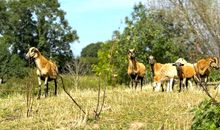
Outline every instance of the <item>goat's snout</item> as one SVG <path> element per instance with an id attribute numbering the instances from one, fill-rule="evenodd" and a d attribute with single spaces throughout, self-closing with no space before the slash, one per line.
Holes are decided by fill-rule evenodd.
<path id="1" fill-rule="evenodd" d="M 28 60 L 30 58 L 28 54 L 24 54 L 25 59 Z"/>
<path id="2" fill-rule="evenodd" d="M 213 68 L 217 69 L 220 69 L 220 65 L 219 65 Z"/>
<path id="3" fill-rule="evenodd" d="M 131 54 L 130 58 L 133 59 L 135 58 L 135 54 Z"/>

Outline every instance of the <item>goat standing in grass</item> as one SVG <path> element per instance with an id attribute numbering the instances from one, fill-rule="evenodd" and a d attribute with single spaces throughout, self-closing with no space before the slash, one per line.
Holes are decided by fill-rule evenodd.
<path id="1" fill-rule="evenodd" d="M 156 84 L 156 91 L 159 91 L 162 83 L 166 81 L 169 81 L 167 87 L 167 92 L 172 92 L 174 78 L 178 77 L 177 75 L 177 71 L 175 67 L 170 63 L 167 63 L 163 65 L 157 75 L 154 76 L 154 80 Z"/>
<path id="2" fill-rule="evenodd" d="M 154 80 L 154 76 L 159 74 L 160 70 L 164 64 L 158 63 L 157 63 L 155 59 L 151 54 L 148 58 L 151 69 L 151 78 L 153 82 Z M 153 85 L 153 91 L 155 89 L 156 85 Z M 162 91 L 164 91 L 163 88 L 162 86 Z"/>
<path id="3" fill-rule="evenodd" d="M 41 93 L 41 80 L 44 80 L 45 92 L 45 97 L 49 96 L 48 95 L 48 81 L 52 81 L 53 79 L 55 86 L 55 90 L 54 95 L 57 95 L 57 83 L 58 69 L 56 65 L 56 64 L 49 60 L 48 60 L 42 55 L 41 54 L 37 48 L 33 47 L 31 47 L 27 53 L 26 56 L 26 58 L 34 60 L 37 68 L 37 72 L 39 87 L 38 99 L 40 99 Z"/>
<path id="4" fill-rule="evenodd" d="M 129 49 L 128 54 L 128 70 L 127 72 L 131 80 L 131 84 L 133 89 L 133 84 L 135 81 L 135 89 L 136 89 L 138 82 L 139 79 L 141 84 L 141 89 L 142 91 L 143 81 L 144 80 L 146 73 L 146 68 L 144 64 L 139 62 L 135 59 L 135 54 L 134 49 Z"/>
<path id="5" fill-rule="evenodd" d="M 172 91 L 172 90 L 174 83 L 174 78 L 178 78 L 178 75 L 176 67 L 174 67 L 172 63 L 165 63 L 167 64 L 163 64 L 163 66 L 158 70 L 157 75 L 156 73 L 154 77 L 154 81 L 156 84 L 156 91 L 159 91 L 160 89 L 161 84 L 166 81 L 169 81 L 167 87 L 167 92 Z M 181 58 L 180 58 L 175 62 L 186 63 L 188 62 L 185 59 Z"/>
<path id="6" fill-rule="evenodd" d="M 201 82 L 206 83 L 207 83 L 207 80 L 212 68 L 219 69 L 219 61 L 217 57 L 207 57 L 209 58 L 201 59 L 198 61 L 197 62 L 194 67 L 195 67 L 196 72 L 197 76 Z"/>
<path id="7" fill-rule="evenodd" d="M 152 76 L 152 80 L 154 76 L 158 74 L 161 68 L 164 64 L 158 63 L 157 63 L 155 59 L 151 54 L 149 57 L 149 62 L 151 69 L 152 75 L 151 73 Z"/>
<path id="8" fill-rule="evenodd" d="M 57 77 L 60 77 L 62 82 L 63 86 L 62 86 L 65 92 L 78 107 L 85 115 L 86 113 L 82 108 L 73 98 L 67 91 L 65 88 L 64 84 L 63 79 L 58 73 L 58 69 L 56 65 L 56 64 L 51 61 L 46 59 L 43 55 L 41 55 L 40 51 L 36 48 L 35 47 L 31 47 L 27 53 L 26 56 L 26 58 L 34 60 L 37 67 L 37 73 L 38 77 L 39 87 L 38 99 L 40 99 L 41 93 L 41 80 L 44 80 L 45 90 L 45 97 L 49 96 L 48 95 L 48 81 L 54 80 L 55 86 L 55 90 L 54 95 L 57 95 Z"/>
<path id="9" fill-rule="evenodd" d="M 194 79 L 198 78 L 196 76 L 196 72 L 194 66 L 194 64 L 188 63 L 183 63 L 185 64 L 178 62 L 177 62 L 172 65 L 175 66 L 176 66 L 177 71 L 180 82 L 179 87 L 180 87 L 179 92 L 181 92 L 182 87 L 186 87 L 187 90 L 188 88 L 188 80 L 192 78 L 193 78 L 196 83 L 196 80 Z M 191 84 L 191 89 L 192 87 L 192 82 Z"/>

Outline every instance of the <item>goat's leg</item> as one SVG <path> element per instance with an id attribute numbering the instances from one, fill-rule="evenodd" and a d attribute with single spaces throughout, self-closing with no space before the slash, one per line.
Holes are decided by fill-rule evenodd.
<path id="1" fill-rule="evenodd" d="M 133 88 L 133 79 L 130 80 L 131 88 L 132 90 Z"/>
<path id="2" fill-rule="evenodd" d="M 188 84 L 189 78 L 186 78 L 185 81 L 185 87 L 188 92 Z"/>
<path id="3" fill-rule="evenodd" d="M 169 92 L 169 90 L 170 82 L 168 81 L 164 81 L 167 82 L 166 91 Z"/>
<path id="4" fill-rule="evenodd" d="M 207 83 L 208 83 L 208 76 L 205 76 L 204 81 L 205 87 L 206 85 L 206 90 L 209 90 Z"/>
<path id="5" fill-rule="evenodd" d="M 136 90 L 138 82 L 135 80 L 135 90 Z"/>
<path id="6" fill-rule="evenodd" d="M 41 93 L 41 79 L 39 75 L 38 78 L 38 83 L 39 87 L 38 85 L 39 90 L 38 95 L 38 99 L 40 99 Z"/>
<path id="7" fill-rule="evenodd" d="M 179 85 L 179 92 L 181 92 L 182 91 L 183 83 L 184 82 L 182 78 L 180 78 Z"/>
<path id="8" fill-rule="evenodd" d="M 55 86 L 55 90 L 54 95 L 57 96 L 57 82 L 55 78 L 54 82 Z"/>
<path id="9" fill-rule="evenodd" d="M 162 92 L 166 91 L 164 89 L 164 83 L 162 84 L 161 85 Z M 165 84 L 165 86 L 166 86 L 166 85 Z"/>
<path id="10" fill-rule="evenodd" d="M 189 84 L 191 91 L 193 89 L 191 80 L 190 79 L 192 78 L 186 78 L 185 85 L 188 91 L 189 86 L 188 88 L 188 84 Z"/>
<path id="11" fill-rule="evenodd" d="M 199 89 L 200 89 L 200 85 L 199 84 L 200 80 L 197 76 L 196 74 L 194 77 L 193 75 L 193 79 L 196 85 L 196 88 Z"/>
<path id="12" fill-rule="evenodd" d="M 172 92 L 173 81 L 173 77 L 172 79 L 171 77 L 170 82 L 168 87 L 170 92 Z"/>
<path id="13" fill-rule="evenodd" d="M 188 83 L 191 85 L 189 85 L 191 90 L 193 90 L 193 88 L 192 81 L 190 80 L 188 80 Z"/>
<path id="14" fill-rule="evenodd" d="M 161 81 L 158 83 L 156 83 L 156 86 L 155 91 L 159 92 L 160 91 Z"/>
<path id="15" fill-rule="evenodd" d="M 143 81 L 144 78 L 141 78 L 141 89 L 142 91 Z"/>
<path id="16" fill-rule="evenodd" d="M 45 97 L 49 96 L 48 95 L 48 77 L 45 77 L 45 82 L 44 83 L 45 89 L 44 87 L 45 91 Z"/>
<path id="17" fill-rule="evenodd" d="M 138 73 L 135 78 L 135 82 L 138 82 Z"/>

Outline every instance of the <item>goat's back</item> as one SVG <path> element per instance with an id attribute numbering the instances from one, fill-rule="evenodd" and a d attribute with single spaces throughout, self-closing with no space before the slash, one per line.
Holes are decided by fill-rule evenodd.
<path id="1" fill-rule="evenodd" d="M 182 66 L 182 71 L 183 77 L 188 78 L 192 78 L 195 74 L 196 76 L 196 71 L 193 64 L 189 63 L 185 63 L 187 64 L 184 64 L 184 66 Z"/>
<path id="2" fill-rule="evenodd" d="M 153 70 L 154 68 L 154 75 L 157 75 L 160 71 L 160 70 L 164 64 L 159 63 L 155 63 L 154 66 Z"/>
<path id="3" fill-rule="evenodd" d="M 146 68 L 144 64 L 139 62 L 137 62 L 137 66 L 138 74 L 140 77 L 144 77 L 146 74 Z"/>
<path id="4" fill-rule="evenodd" d="M 166 64 L 165 64 L 161 67 L 160 72 L 159 72 L 161 76 L 169 77 L 170 78 L 177 77 L 177 72 L 176 67 L 171 64 L 172 63 L 168 63 Z"/>
<path id="5" fill-rule="evenodd" d="M 210 69 L 211 69 L 209 65 L 210 64 L 208 59 L 200 59 L 197 63 L 196 67 L 197 67 L 199 74 L 204 75 L 208 75 L 210 73 Z"/>

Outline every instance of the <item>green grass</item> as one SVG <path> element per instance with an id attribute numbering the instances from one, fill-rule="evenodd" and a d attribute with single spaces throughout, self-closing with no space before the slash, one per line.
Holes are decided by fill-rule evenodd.
<path id="1" fill-rule="evenodd" d="M 93 76 L 93 83 L 85 84 L 80 84 L 79 88 L 75 89 L 71 85 L 70 80 L 65 80 L 65 84 L 67 84 L 71 94 L 78 103 L 87 111 L 87 115 L 85 117 L 64 92 L 61 88 L 57 97 L 52 96 L 52 92 L 48 98 L 41 97 L 43 98 L 41 100 L 37 100 L 35 95 L 33 99 L 33 103 L 29 118 L 27 115 L 27 103 L 26 92 L 16 92 L 0 98 L 0 129 L 7 129 L 9 130 L 14 129 L 18 130 L 35 129 L 98 129 L 120 129 L 124 130 L 131 129 L 143 129 L 156 130 L 163 126 L 166 129 L 189 129 L 191 125 L 193 116 L 194 114 L 190 111 L 207 97 L 204 92 L 197 90 L 192 90 L 179 93 L 177 92 L 170 93 L 162 92 L 153 92 L 150 85 L 144 87 L 144 91 L 130 89 L 123 86 L 119 86 L 113 89 L 107 89 L 106 100 L 99 120 L 94 120 L 94 111 L 96 107 L 97 99 L 97 89 L 93 89 L 89 88 L 93 85 L 97 88 L 98 80 Z M 16 88 L 21 87 L 20 85 L 26 81 L 22 81 L 17 84 Z M 32 84 L 35 80 L 25 86 L 29 85 L 36 86 Z M 86 78 L 84 82 L 86 83 Z M 23 85 L 24 89 L 25 85 Z"/>

